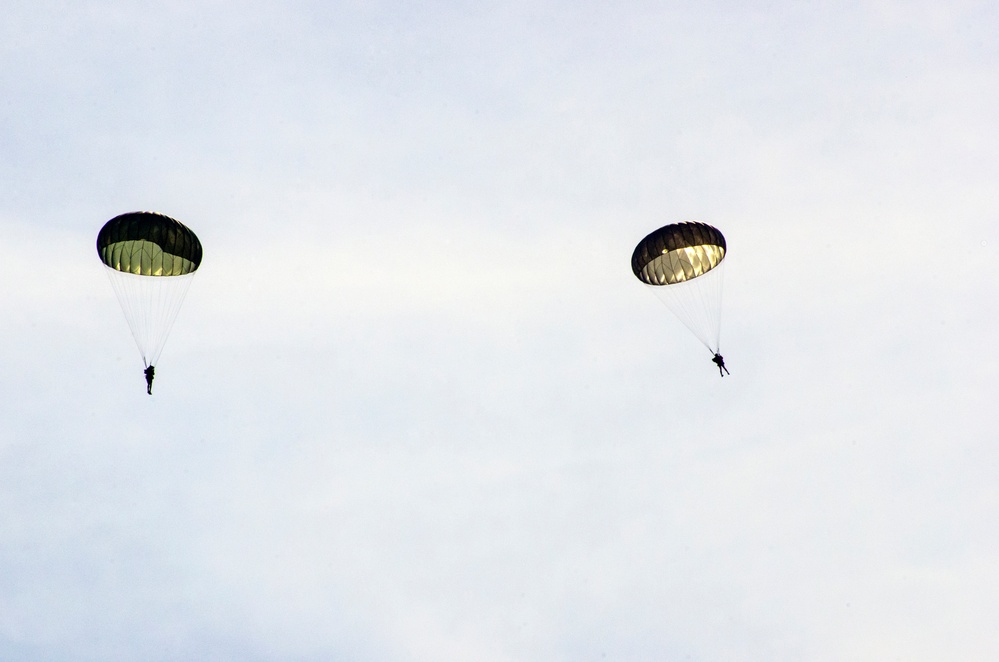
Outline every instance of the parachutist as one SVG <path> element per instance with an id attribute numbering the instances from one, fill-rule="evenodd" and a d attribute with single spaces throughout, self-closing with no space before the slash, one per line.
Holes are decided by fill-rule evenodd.
<path id="1" fill-rule="evenodd" d="M 142 211 L 122 214 L 111 219 L 99 231 L 96 244 L 98 254 L 121 306 L 145 367 L 144 373 L 147 383 L 147 393 L 151 396 L 154 368 L 192 278 L 201 264 L 204 249 L 194 232 L 178 221 L 162 214 Z"/>
<path id="2" fill-rule="evenodd" d="M 716 352 L 711 360 L 719 367 L 719 372 L 721 377 L 724 377 L 725 374 L 730 374 L 730 373 L 724 363 L 724 359 L 721 354 Z"/>

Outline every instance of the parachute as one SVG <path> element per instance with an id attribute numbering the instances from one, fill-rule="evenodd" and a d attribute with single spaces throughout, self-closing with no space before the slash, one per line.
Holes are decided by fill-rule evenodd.
<path id="1" fill-rule="evenodd" d="M 158 359 L 194 276 L 202 261 L 202 247 L 198 238 L 190 229 L 170 217 L 155 212 L 131 212 L 114 217 L 101 228 L 97 240 L 97 250 L 116 294 L 146 367 L 154 365 Z"/>
<path id="2" fill-rule="evenodd" d="M 632 268 L 636 277 L 651 288 L 653 292 L 708 349 L 715 353 L 719 352 L 722 287 L 725 255 L 727 251 L 726 242 L 721 232 L 712 226 L 694 220 L 664 226 L 645 237 L 636 247 L 632 257 Z"/>

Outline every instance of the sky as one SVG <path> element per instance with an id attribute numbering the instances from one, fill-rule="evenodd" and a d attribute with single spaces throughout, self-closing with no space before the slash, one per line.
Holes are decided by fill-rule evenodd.
<path id="1" fill-rule="evenodd" d="M 991 660 L 999 656 L 999 463 L 995 331 L 999 324 L 999 6 L 990 2 L 314 2 L 10 1 L 0 30 L 0 660 L 480 660 L 485 662 L 619 660 Z M 93 245 L 106 220 L 135 209 L 167 213 L 198 233 L 205 255 L 158 365 L 152 397 L 146 395 L 140 356 Z M 719 227 L 728 241 L 720 345 L 732 374 L 720 380 L 709 353 L 630 272 L 630 254 L 642 236 L 663 225 L 693 218 Z"/>

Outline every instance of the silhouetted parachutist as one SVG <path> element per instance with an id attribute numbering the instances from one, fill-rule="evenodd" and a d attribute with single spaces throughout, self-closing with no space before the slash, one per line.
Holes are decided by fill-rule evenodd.
<path id="1" fill-rule="evenodd" d="M 730 374 L 730 373 L 724 363 L 724 359 L 721 354 L 716 352 L 711 360 L 719 367 L 720 376 L 724 377 L 725 374 Z"/>

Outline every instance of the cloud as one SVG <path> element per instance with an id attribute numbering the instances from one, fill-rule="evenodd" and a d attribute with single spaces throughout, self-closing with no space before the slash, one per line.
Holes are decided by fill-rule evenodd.
<path id="1" fill-rule="evenodd" d="M 994 147 L 993 12 L 978 6 L 841 8 L 506 5 L 501 7 L 248 5 L 236 14 L 221 5 L 66 7 L 13 7 L 5 24 L 4 114 L 0 326 L 0 504 L 0 657 L 7 659 L 565 659 L 844 659 L 990 657 L 995 538 L 991 328 L 995 327 Z M 207 255 L 165 349 L 153 398 L 145 395 L 140 359 L 93 250 L 96 232 L 108 218 L 137 208 L 167 212 L 198 232 Z M 721 340 L 732 375 L 720 381 L 699 344 L 628 272 L 636 241 L 662 224 L 694 217 L 719 226 L 730 241 Z"/>

